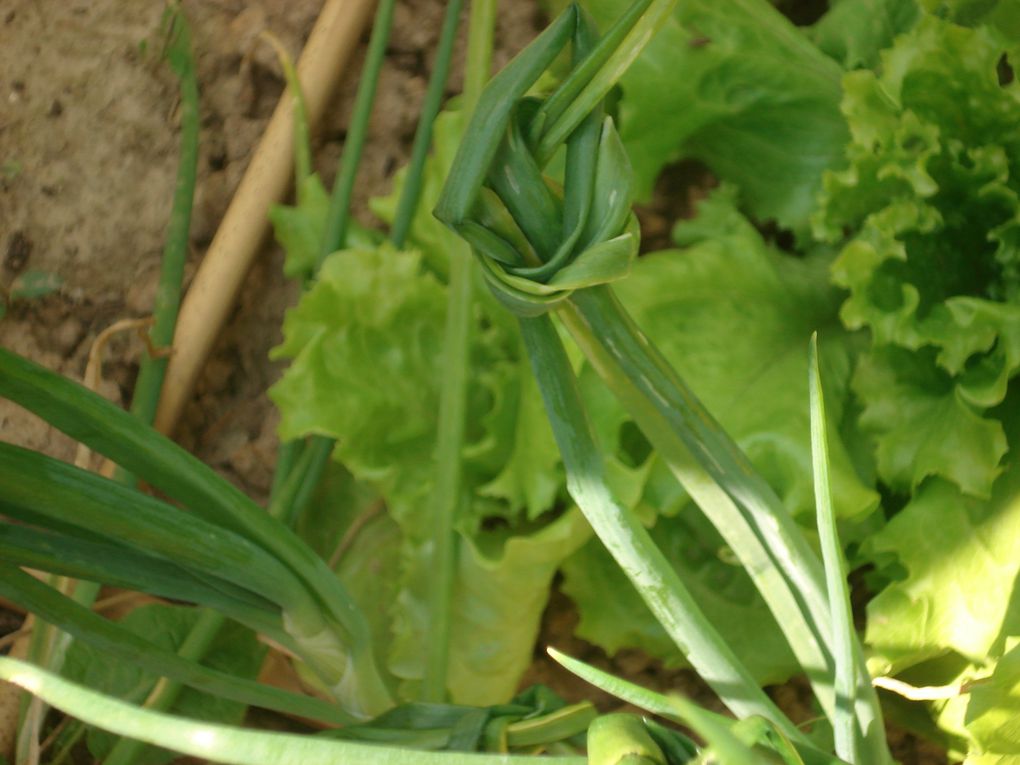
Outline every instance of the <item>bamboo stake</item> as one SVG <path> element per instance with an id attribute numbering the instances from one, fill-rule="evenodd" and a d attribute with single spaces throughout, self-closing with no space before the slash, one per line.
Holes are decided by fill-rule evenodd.
<path id="1" fill-rule="evenodd" d="M 259 249 L 268 227 L 267 215 L 271 205 L 282 200 L 290 184 L 292 173 L 292 121 L 289 89 L 281 98 L 182 305 L 155 424 L 157 430 L 170 435 L 174 430 L 218 335 L 234 303 L 241 284 Z M 305 98 L 309 124 L 314 127 L 322 116 L 328 99 L 354 50 L 372 8 L 372 0 L 326 0 L 298 63 L 298 72 Z"/>

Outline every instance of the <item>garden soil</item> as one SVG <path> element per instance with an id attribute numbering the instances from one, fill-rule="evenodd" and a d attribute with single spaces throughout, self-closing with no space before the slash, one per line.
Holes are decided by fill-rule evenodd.
<path id="1" fill-rule="evenodd" d="M 145 317 L 151 310 L 176 170 L 179 114 L 176 80 L 159 58 L 161 4 L 147 0 L 5 0 L 0 5 L 0 285 L 7 286 L 25 272 L 45 272 L 61 279 L 61 289 L 45 298 L 15 303 L 0 324 L 0 343 L 72 378 L 82 379 L 89 350 L 99 333 L 119 319 Z M 316 19 L 320 0 L 184 0 L 191 24 L 201 93 L 201 149 L 187 279 L 193 275 L 284 87 L 274 52 L 257 35 L 268 29 L 296 56 Z M 281 371 L 266 355 L 279 342 L 283 313 L 297 299 L 296 287 L 281 277 L 282 252 L 268 241 L 252 270 L 181 423 L 178 440 L 256 499 L 267 496 L 275 458 L 277 418 L 265 392 Z M 400 0 L 355 198 L 357 217 L 371 225 L 367 198 L 388 192 L 393 172 L 406 162 L 444 9 L 441 0 Z M 543 624 L 543 639 L 644 685 L 679 690 L 712 704 L 711 696 L 688 671 L 666 671 L 640 653 L 626 652 L 611 659 L 571 636 L 576 619 L 568 599 L 555 593 Z M 699 168 L 682 165 L 663 181 L 655 200 L 640 212 L 648 246 L 665 244 L 671 222 L 686 211 L 711 179 Z M 314 140 L 316 164 L 328 184 L 341 149 L 364 50 L 357 52 Z M 70 460 L 74 458 L 74 443 L 23 411 L 0 399 L 0 438 Z M 129 399 L 142 346 L 137 337 L 122 334 L 108 345 L 100 392 L 121 405 Z M 545 22 L 532 1 L 503 0 L 497 30 L 497 65 L 504 64 Z M 612 700 L 564 674 L 538 654 L 526 681 L 547 683 L 571 699 L 590 697 L 603 708 L 612 708 Z M 897 757 L 907 765 L 934 765 L 947 760 L 909 736 L 896 734 Z M 777 701 L 801 719 L 811 715 L 804 688 L 793 684 L 775 690 Z M 16 612 L 0 609 L 0 636 L 20 623 Z M 449 94 L 458 92 L 463 39 L 456 52 Z"/>

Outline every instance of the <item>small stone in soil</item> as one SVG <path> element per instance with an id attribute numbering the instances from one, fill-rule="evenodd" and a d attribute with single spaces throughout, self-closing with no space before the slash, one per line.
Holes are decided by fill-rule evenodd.
<path id="1" fill-rule="evenodd" d="M 18 273 L 23 270 L 31 254 L 33 247 L 33 243 L 22 230 L 12 232 L 8 240 L 7 250 L 4 259 L 4 266 L 14 273 Z"/>
<path id="2" fill-rule="evenodd" d="M 81 322 L 72 316 L 69 316 L 61 322 L 53 332 L 51 337 L 55 350 L 66 355 L 70 355 L 82 338 L 84 334 L 84 328 Z"/>

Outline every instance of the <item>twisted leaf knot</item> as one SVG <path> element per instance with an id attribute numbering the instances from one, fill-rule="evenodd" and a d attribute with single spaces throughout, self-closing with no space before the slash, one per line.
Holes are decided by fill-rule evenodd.
<path id="1" fill-rule="evenodd" d="M 538 38 L 490 82 L 471 118 L 435 214 L 470 244 L 491 290 L 515 315 L 527 317 L 541 315 L 568 298 L 573 291 L 626 277 L 639 246 L 639 228 L 631 207 L 631 167 L 611 116 L 605 115 L 602 101 L 613 81 L 612 73 L 621 43 L 640 26 L 641 14 L 650 3 L 642 2 L 599 41 L 591 20 L 573 4 Z M 525 95 L 569 41 L 574 65 L 558 89 L 544 100 Z M 562 173 L 546 174 L 546 166 L 565 147 Z"/>

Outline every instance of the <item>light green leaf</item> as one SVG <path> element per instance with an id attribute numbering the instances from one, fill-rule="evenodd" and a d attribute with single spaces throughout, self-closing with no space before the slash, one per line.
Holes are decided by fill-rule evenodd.
<path id="1" fill-rule="evenodd" d="M 81 641 L 73 641 L 68 651 L 64 672 L 68 679 L 103 693 L 140 702 L 138 695 L 150 688 L 154 678 L 132 665 L 122 662 L 111 662 L 108 657 Z M 125 628 L 166 649 L 176 651 L 199 616 L 198 609 L 154 604 L 136 608 L 120 621 Z M 265 649 L 251 632 L 229 622 L 215 640 L 203 663 L 208 667 L 252 680 L 257 675 Z M 184 688 L 171 712 L 203 722 L 238 724 L 242 721 L 246 709 L 244 705 L 205 694 L 190 688 Z M 91 754 L 98 759 L 104 758 L 118 738 L 114 735 L 91 727 L 86 738 Z M 176 755 L 163 749 L 146 749 L 138 763 L 142 765 L 156 765 L 170 761 Z"/>
<path id="2" fill-rule="evenodd" d="M 430 493 L 440 390 L 443 383 L 442 349 L 447 287 L 424 268 L 426 256 L 384 246 L 371 250 L 350 250 L 335 254 L 325 261 L 318 280 L 284 322 L 285 343 L 273 353 L 295 360 L 270 394 L 282 411 L 281 432 L 286 439 L 314 433 L 337 438 L 336 456 L 357 478 L 379 491 L 407 534 L 422 541 L 427 535 L 427 515 L 419 511 Z M 548 423 L 535 415 L 535 390 L 521 388 L 524 372 L 516 331 L 490 296 L 479 296 L 471 352 L 464 480 L 480 496 L 465 505 L 465 529 L 477 527 L 485 517 L 502 516 L 514 522 L 523 511 L 531 519 L 550 509 L 563 478 Z"/>
<path id="3" fill-rule="evenodd" d="M 816 235 L 843 246 L 833 266 L 833 281 L 851 292 L 840 313 L 848 328 L 869 328 L 877 347 L 854 386 L 866 404 L 864 419 L 877 440 L 880 477 L 898 491 L 907 491 L 932 474 L 955 481 L 965 492 L 987 497 L 1006 444 L 998 424 L 981 418 L 985 410 L 1000 403 L 1020 364 L 1020 197 L 1016 191 L 1020 157 L 1020 87 L 999 85 L 998 66 L 1006 48 L 988 28 L 968 29 L 928 15 L 883 54 L 880 75 L 866 70 L 846 75 L 843 107 L 854 137 L 847 150 L 849 168 L 826 176 L 814 227 Z"/>
<path id="4" fill-rule="evenodd" d="M 971 691 L 971 700 L 966 712 L 966 727 L 986 756 L 990 753 L 998 755 L 1011 755 L 1020 758 L 1020 645 L 1014 637 L 1012 648 L 998 661 L 992 674 L 985 680 L 974 685 Z"/>
<path id="5" fill-rule="evenodd" d="M 951 482 L 936 478 L 927 480 L 915 493 L 911 501 L 871 542 L 876 553 L 895 553 L 907 573 L 905 580 L 893 582 L 868 605 L 867 641 L 873 653 L 869 663 L 874 674 L 893 674 L 927 659 L 953 651 L 978 664 L 1002 653 L 1001 635 L 1014 598 L 1014 582 L 1020 572 L 1020 470 L 1013 464 L 996 483 L 990 502 L 962 494 Z"/>
<path id="6" fill-rule="evenodd" d="M 292 278 L 307 277 L 313 273 L 322 247 L 323 234 L 330 204 L 329 195 L 318 176 L 313 174 L 303 178 L 297 195 L 300 203 L 293 206 L 276 204 L 269 211 L 269 219 L 273 226 L 276 238 L 285 251 L 284 274 Z"/>
<path id="7" fill-rule="evenodd" d="M 878 64 L 880 51 L 890 46 L 896 36 L 909 30 L 919 18 L 919 9 L 916 0 L 839 0 L 832 4 L 831 8 L 811 29 L 810 35 L 818 47 L 848 70 L 863 67 L 871 68 Z"/>
<path id="8" fill-rule="evenodd" d="M 982 417 L 965 401 L 947 374 L 935 366 L 929 354 L 909 352 L 890 347 L 870 353 L 860 361 L 853 383 L 854 389 L 866 403 L 859 425 L 878 439 L 876 452 L 879 474 L 894 490 L 904 493 L 916 490 L 928 476 L 938 476 L 951 481 L 972 496 L 987 496 L 999 469 L 998 465 L 1007 448 L 1006 438 L 1001 425 L 997 420 Z"/>
<path id="9" fill-rule="evenodd" d="M 1002 755 L 985 753 L 979 754 L 969 755 L 962 765 L 1020 765 L 1020 756 L 1014 755 Z"/>
<path id="10" fill-rule="evenodd" d="M 563 482 L 559 456 L 534 378 L 526 365 L 521 364 L 515 421 L 509 426 L 513 428 L 513 448 L 503 468 L 493 480 L 479 488 L 480 495 L 505 499 L 514 515 L 524 510 L 528 520 L 534 519 L 551 507 L 558 492 L 562 490 Z"/>
<path id="11" fill-rule="evenodd" d="M 432 277 L 421 272 L 421 256 L 413 252 L 399 252 L 386 245 L 372 250 L 346 250 L 332 255 L 324 262 L 316 283 L 284 320 L 285 343 L 274 351 L 274 357 L 293 357 L 292 365 L 269 393 L 281 411 L 281 435 L 286 441 L 310 434 L 326 435 L 338 441 L 336 454 L 356 477 L 375 486 L 391 501 L 390 508 L 404 522 L 411 523 L 419 502 L 427 495 L 438 398 L 437 381 L 442 378 L 441 353 L 445 303 L 443 287 Z M 426 522 L 420 512 L 418 524 Z"/>
<path id="12" fill-rule="evenodd" d="M 628 714 L 614 713 L 599 716 L 588 729 L 587 740 L 587 747 L 590 765 L 666 765 L 667 761 L 663 753 L 646 728 L 641 718 Z"/>
<path id="13" fill-rule="evenodd" d="M 531 663 L 535 640 L 553 576 L 561 562 L 588 539 L 591 531 L 576 507 L 533 532 L 511 535 L 504 531 L 477 534 L 472 538 L 461 537 L 453 601 L 448 686 L 453 702 L 477 705 L 504 702 L 513 696 L 522 673 Z M 396 637 L 390 665 L 395 674 L 407 681 L 405 688 L 410 696 L 425 671 L 420 648 L 424 641 L 427 568 L 427 559 L 418 550 L 412 558 L 407 587 L 400 596 L 395 627 Z"/>
<path id="14" fill-rule="evenodd" d="M 11 300 L 19 300 L 39 298 L 59 290 L 64 283 L 64 279 L 55 273 L 40 271 L 26 271 L 13 280 L 8 291 Z"/>

